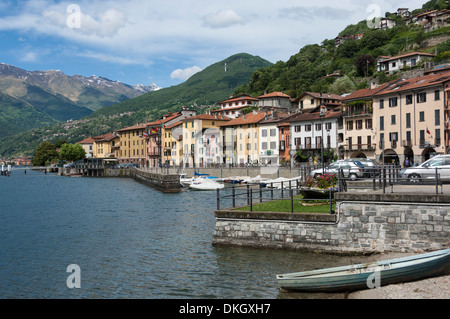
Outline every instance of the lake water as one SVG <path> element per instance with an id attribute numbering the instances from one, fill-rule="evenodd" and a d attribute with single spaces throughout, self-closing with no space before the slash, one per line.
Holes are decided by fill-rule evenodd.
<path id="1" fill-rule="evenodd" d="M 139 298 L 152 299 L 230 299 L 323 298 L 325 295 L 280 293 L 275 278 L 276 274 L 349 264 L 351 258 L 286 251 L 212 246 L 215 223 L 214 212 L 216 205 L 215 192 L 201 192 L 189 191 L 178 194 L 165 194 L 127 178 L 71 178 L 31 171 L 13 170 L 11 177 L 0 177 L 0 253 L 0 298 L 70 299 L 74 298 L 131 299 Z M 81 270 L 81 289 L 68 289 L 67 284 L 67 266 L 77 264 Z"/>

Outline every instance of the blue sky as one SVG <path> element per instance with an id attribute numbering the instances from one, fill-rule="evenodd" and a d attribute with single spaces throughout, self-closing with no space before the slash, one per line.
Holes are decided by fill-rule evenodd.
<path id="1" fill-rule="evenodd" d="M 79 74 L 86 76 L 97 75 L 132 85 L 157 83 L 161 88 L 179 84 L 195 73 L 234 54 L 243 52 L 262 57 L 274 63 L 280 60 L 286 61 L 306 44 L 320 43 L 326 39 L 335 38 L 346 26 L 367 19 L 379 11 L 382 17 L 387 11 L 394 12 L 400 7 L 419 9 L 426 0 L 382 0 L 342 0 L 338 1 L 322 0 L 311 1 L 287 0 L 278 1 L 268 0 L 259 1 L 177 0 L 130 0 L 126 1 L 110 0 L 69 1 L 35 0 L 18 1 L 2 0 L 0 4 L 0 62 L 10 64 L 30 71 L 41 70 L 60 70 L 69 75 Z"/>

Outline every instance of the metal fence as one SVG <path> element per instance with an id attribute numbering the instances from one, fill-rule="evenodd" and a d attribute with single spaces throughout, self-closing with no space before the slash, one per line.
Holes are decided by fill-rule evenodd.
<path id="1" fill-rule="evenodd" d="M 319 202 L 323 202 L 329 206 L 329 213 L 334 214 L 333 206 L 334 202 L 333 197 L 333 191 L 331 190 L 325 193 L 326 198 L 295 198 L 302 192 L 301 188 L 302 182 L 301 178 L 296 180 L 293 180 L 277 182 L 272 182 L 267 184 L 251 185 L 250 184 L 237 186 L 233 185 L 222 190 L 218 189 L 217 191 L 217 210 L 220 210 L 224 202 L 228 203 L 225 207 L 233 209 L 245 207 L 248 207 L 250 212 L 255 212 L 255 205 L 271 202 L 280 201 L 290 201 L 290 210 L 285 212 L 294 213 L 295 202 L 306 202 L 310 201 Z"/>

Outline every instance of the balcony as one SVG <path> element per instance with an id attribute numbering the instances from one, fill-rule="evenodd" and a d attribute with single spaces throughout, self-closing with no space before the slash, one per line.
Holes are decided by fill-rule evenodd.
<path id="1" fill-rule="evenodd" d="M 376 147 L 376 144 L 346 144 L 348 145 L 343 145 L 342 147 L 344 151 L 375 151 Z"/>
<path id="2" fill-rule="evenodd" d="M 402 144 L 404 148 L 405 147 L 412 147 L 412 141 L 410 140 L 403 140 Z"/>

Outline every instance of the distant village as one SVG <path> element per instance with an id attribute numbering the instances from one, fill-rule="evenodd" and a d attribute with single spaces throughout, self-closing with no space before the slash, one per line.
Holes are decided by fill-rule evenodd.
<path id="1" fill-rule="evenodd" d="M 197 114 L 195 110 L 184 107 L 175 113 L 170 113 L 153 122 L 141 123 L 99 136 L 92 137 L 78 142 L 85 149 L 88 158 L 97 158 L 113 160 L 120 164 L 134 164 L 143 167 L 179 166 L 183 165 L 198 167 L 225 165 L 235 166 L 256 165 L 293 165 L 298 163 L 314 161 L 326 152 L 326 161 L 353 158 L 369 158 L 380 162 L 402 164 L 407 157 L 412 163 L 420 163 L 437 154 L 450 154 L 450 67 L 444 65 L 423 70 L 419 77 L 395 80 L 381 85 L 372 83 L 369 88 L 340 96 L 323 92 L 304 92 L 300 97 L 292 97 L 282 92 L 271 92 L 258 97 L 252 97 L 247 95 L 231 96 L 203 114 Z M 397 56 L 382 56 L 377 58 L 377 70 L 390 75 L 407 67 L 412 68 L 433 58 L 434 54 L 411 52 Z M 432 11 L 413 16 L 404 8 L 400 8 L 396 13 L 408 23 L 419 24 L 427 31 L 450 25 L 450 10 Z M 379 28 L 392 28 L 396 21 L 387 18 L 380 21 Z M 362 38 L 364 34 L 336 38 L 336 47 L 351 38 Z M 15 165 L 26 165 L 31 162 L 31 158 L 18 158 Z"/>

